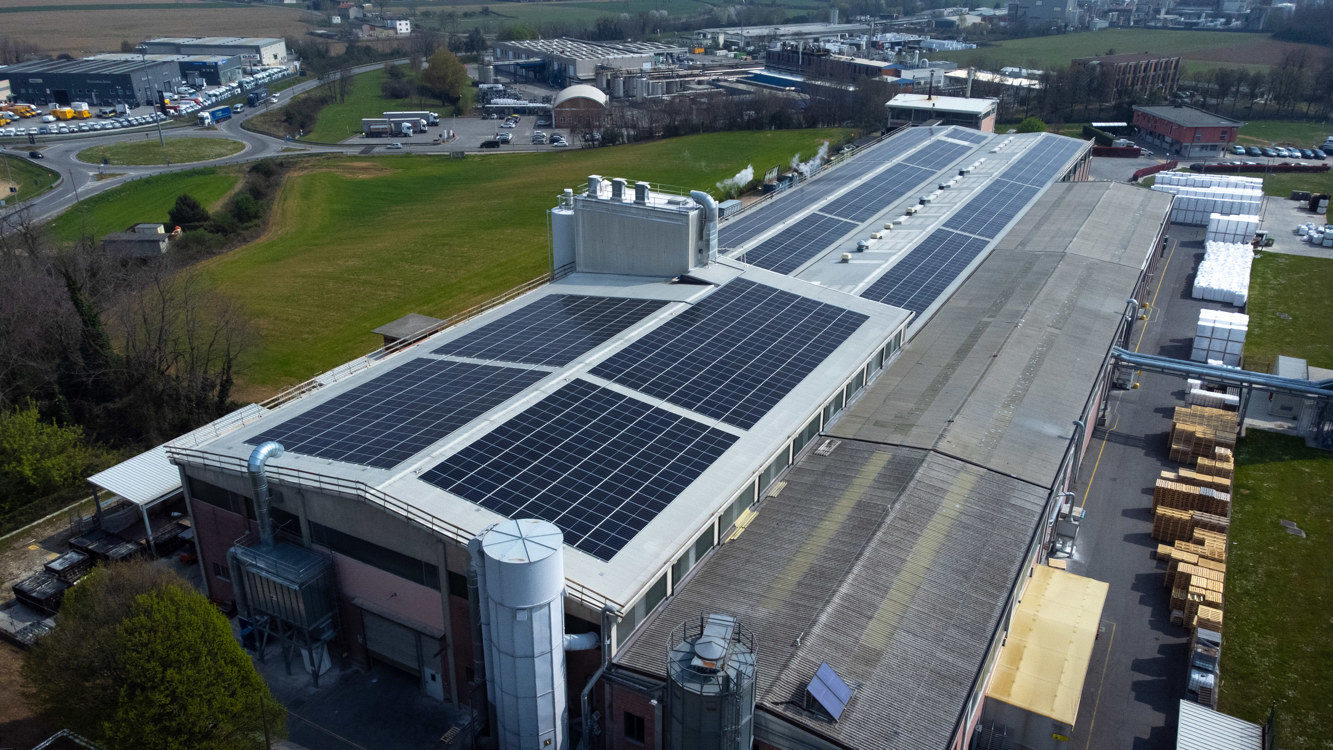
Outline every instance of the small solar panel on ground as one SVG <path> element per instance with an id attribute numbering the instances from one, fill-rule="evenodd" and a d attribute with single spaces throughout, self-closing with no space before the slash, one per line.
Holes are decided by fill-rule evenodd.
<path id="1" fill-rule="evenodd" d="M 852 695 L 851 689 L 832 669 L 827 663 L 822 663 L 807 688 L 809 693 L 834 720 L 838 721 L 850 702 Z"/>
<path id="2" fill-rule="evenodd" d="M 529 387 L 549 373 L 535 370 L 418 358 L 392 369 L 246 441 L 256 445 L 272 439 L 282 443 L 286 451 L 380 468 L 391 468 Z"/>
<path id="3" fill-rule="evenodd" d="M 733 435 L 578 378 L 421 475 L 421 480 L 507 517 L 535 517 L 554 523 L 564 532 L 565 542 L 602 560 L 609 560 L 736 441 Z"/>
<path id="4" fill-rule="evenodd" d="M 855 223 L 817 214 L 811 214 L 797 221 L 789 227 L 746 251 L 744 258 L 745 262 L 777 273 L 786 274 L 790 273 L 827 249 L 833 242 L 855 228 Z"/>
<path id="5" fill-rule="evenodd" d="M 739 278 L 717 290 L 593 369 L 592 374 L 734 425 L 749 429 L 869 318 L 862 314 Z"/>
<path id="6" fill-rule="evenodd" d="M 861 297 L 922 314 L 949 287 L 986 246 L 989 240 L 976 238 L 941 228 L 927 236 L 903 259 L 861 293 Z"/>
<path id="7" fill-rule="evenodd" d="M 665 305 L 665 301 L 638 299 L 556 294 L 542 298 L 434 350 L 435 354 L 542 365 L 563 366 L 629 328 Z"/>

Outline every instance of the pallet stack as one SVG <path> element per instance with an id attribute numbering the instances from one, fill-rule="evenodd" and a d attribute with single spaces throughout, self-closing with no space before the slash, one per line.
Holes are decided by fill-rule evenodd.
<path id="1" fill-rule="evenodd" d="M 1188 465 L 1196 465 L 1200 458 L 1214 458 L 1217 448 L 1225 448 L 1229 453 L 1235 449 L 1235 439 L 1238 428 L 1238 413 L 1219 408 L 1192 405 L 1176 408 L 1172 426 L 1170 456 L 1171 460 Z"/>

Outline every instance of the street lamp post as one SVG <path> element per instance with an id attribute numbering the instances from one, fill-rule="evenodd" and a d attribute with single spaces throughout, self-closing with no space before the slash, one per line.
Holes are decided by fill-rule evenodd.
<path id="1" fill-rule="evenodd" d="M 159 137 L 160 143 L 165 152 L 165 141 L 161 125 L 161 121 L 158 116 L 158 112 L 156 106 L 152 105 L 152 86 L 150 85 L 145 89 L 146 97 L 150 101 L 150 106 L 154 106 L 154 115 L 153 117 Z M 141 56 L 141 60 L 146 66 L 146 46 L 140 45 L 137 49 Z M 147 76 L 145 71 L 145 78 Z"/>

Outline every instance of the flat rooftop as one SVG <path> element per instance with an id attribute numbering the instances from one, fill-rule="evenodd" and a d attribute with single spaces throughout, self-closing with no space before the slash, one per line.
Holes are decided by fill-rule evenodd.
<path id="1" fill-rule="evenodd" d="M 904 93 L 895 95 L 888 103 L 887 107 L 950 112 L 972 113 L 980 115 L 992 110 L 996 105 L 997 100 L 988 98 L 971 98 L 940 96 L 926 94 Z"/>
<path id="2" fill-rule="evenodd" d="M 965 703 L 977 688 L 982 665 L 1016 579 L 1034 542 L 1057 472 L 1125 311 L 1125 297 L 1132 292 L 1169 212 L 1170 202 L 1129 185 L 1086 182 L 1053 184 L 907 345 L 900 357 L 822 434 L 761 503 L 748 527 L 705 558 L 614 658 L 617 664 L 660 679 L 666 676 L 663 655 L 680 623 L 706 613 L 734 614 L 755 637 L 759 654 L 758 707 L 849 748 L 943 748 L 950 742 Z M 853 698 L 839 722 L 804 708 L 803 691 L 821 663 L 826 663 L 853 688 Z"/>
<path id="3" fill-rule="evenodd" d="M 1244 123 L 1192 107 L 1158 106 L 1135 106 L 1134 109 L 1168 121 L 1184 127 L 1239 127 Z"/>

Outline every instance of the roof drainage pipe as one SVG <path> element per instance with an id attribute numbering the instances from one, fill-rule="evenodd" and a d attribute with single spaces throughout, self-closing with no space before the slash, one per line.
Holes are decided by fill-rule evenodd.
<path id="1" fill-rule="evenodd" d="M 718 253 L 718 226 L 719 218 L 717 202 L 706 192 L 694 190 L 689 195 L 704 208 L 705 215 L 704 236 L 705 246 L 701 265 L 715 261 Z"/>
<path id="2" fill-rule="evenodd" d="M 285 450 L 279 442 L 268 441 L 254 448 L 248 460 L 247 468 L 251 485 L 257 523 L 259 527 L 260 543 L 262 549 L 270 549 L 273 545 L 273 531 L 270 510 L 270 500 L 265 465 L 269 459 L 282 456 Z"/>
<path id="3" fill-rule="evenodd" d="M 592 718 L 590 696 L 594 687 L 603 675 L 610 664 L 610 651 L 611 629 L 616 619 L 616 609 L 611 605 L 605 605 L 602 610 L 601 621 L 603 654 L 602 663 L 589 679 L 580 696 L 580 704 L 581 712 L 580 719 L 582 731 L 578 750 L 588 750 L 591 746 L 591 738 L 595 723 Z"/>

